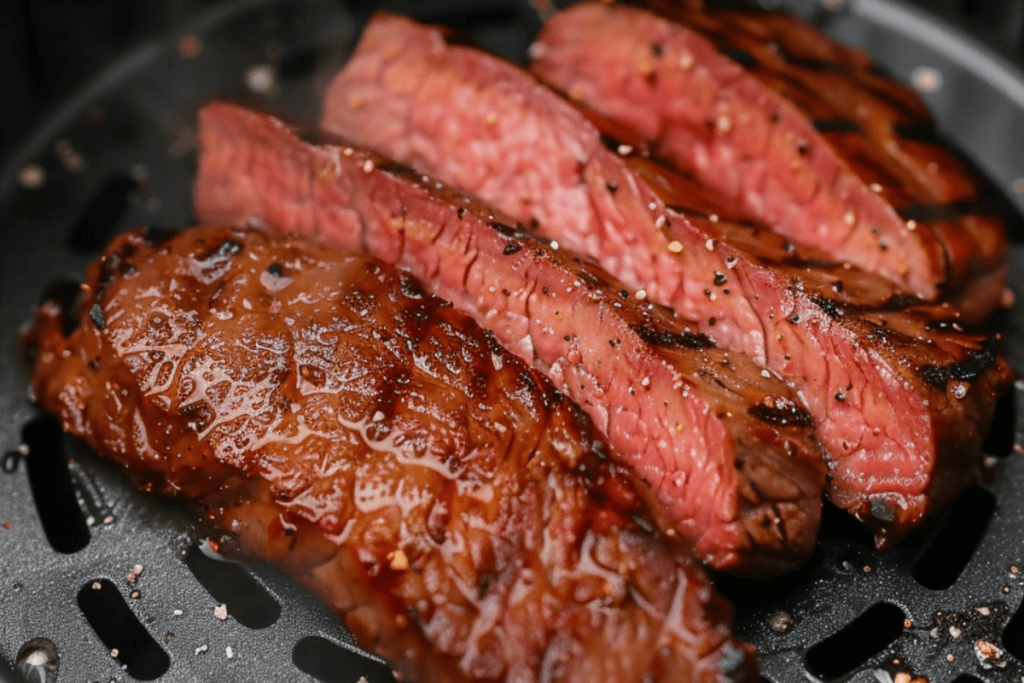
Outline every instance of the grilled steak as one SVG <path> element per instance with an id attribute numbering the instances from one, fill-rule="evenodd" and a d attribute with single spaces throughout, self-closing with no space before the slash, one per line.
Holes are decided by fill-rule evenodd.
<path id="1" fill-rule="evenodd" d="M 204 221 L 238 223 L 254 222 L 352 249 L 362 249 L 410 271 L 435 292 L 477 319 L 511 350 L 544 371 L 589 413 L 618 456 L 638 472 L 640 493 L 650 502 L 662 528 L 685 539 L 703 559 L 718 568 L 765 575 L 793 568 L 813 550 L 825 467 L 811 433 L 812 421 L 785 384 L 741 355 L 724 352 L 665 308 L 638 299 L 599 268 L 506 222 L 502 217 L 435 182 L 377 156 L 342 145 L 307 139 L 272 117 L 224 104 L 212 104 L 200 111 L 200 162 L 195 188 L 196 212 Z"/>
<path id="2" fill-rule="evenodd" d="M 979 320 L 1000 304 L 1006 275 L 1006 239 L 1000 217 L 981 198 L 979 181 L 957 156 L 938 141 L 929 112 L 912 91 L 879 73 L 862 53 L 839 45 L 796 18 L 781 13 L 717 11 L 701 12 L 657 0 L 652 3 L 671 20 L 639 8 L 586 2 L 555 16 L 542 31 L 533 50 L 535 72 L 575 99 L 640 131 L 656 151 L 741 203 L 751 213 L 795 241 L 817 247 L 839 262 L 846 261 L 886 277 L 904 290 L 930 300 L 955 296 L 959 309 Z"/>
<path id="3" fill-rule="evenodd" d="M 596 452 L 588 420 L 543 377 L 498 345 L 493 336 L 397 270 L 369 257 L 334 252 L 297 239 L 272 239 L 257 232 L 211 226 L 189 230 L 161 244 L 150 243 L 142 231 L 120 236 L 90 269 L 79 324 L 69 337 L 62 335 L 60 305 L 44 303 L 33 331 L 35 394 L 42 407 L 59 415 L 67 429 L 135 474 L 143 485 L 166 495 L 200 500 L 209 519 L 239 535 L 244 548 L 284 565 L 341 613 L 361 643 L 391 660 L 405 678 L 420 681 L 679 681 L 745 681 L 753 679 L 752 649 L 728 636 L 729 610 L 699 568 L 652 534 L 622 469 Z"/>
<path id="4" fill-rule="evenodd" d="M 626 284 L 698 321 L 701 330 L 724 348 L 741 351 L 793 381 L 817 424 L 817 433 L 830 458 L 829 497 L 873 527 L 879 547 L 890 546 L 934 510 L 980 479 L 982 440 L 990 424 L 996 398 L 1009 387 L 1010 372 L 998 353 L 998 341 L 962 333 L 954 312 L 907 297 L 881 278 L 831 262 L 817 251 L 796 248 L 763 226 L 726 221 L 735 212 L 714 194 L 637 153 L 637 144 L 605 144 L 598 129 L 580 112 L 517 67 L 470 48 L 446 45 L 440 32 L 383 14 L 370 24 L 350 62 L 330 87 L 324 107 L 324 126 L 484 198 L 523 221 L 537 218 L 542 234 L 596 258 Z M 611 133 L 630 134 L 595 116 Z"/>

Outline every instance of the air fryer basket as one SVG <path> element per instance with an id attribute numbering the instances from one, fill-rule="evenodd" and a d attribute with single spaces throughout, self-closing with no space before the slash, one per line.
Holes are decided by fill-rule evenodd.
<path id="1" fill-rule="evenodd" d="M 369 12 L 326 0 L 237 0 L 217 5 L 162 41 L 143 45 L 111 67 L 38 128 L 0 178 L 0 476 L 0 679 L 54 682 L 308 680 L 383 683 L 392 677 L 384 663 L 359 651 L 344 627 L 324 605 L 271 565 L 225 561 L 216 549 L 231 540 L 198 525 L 187 510 L 136 491 L 121 473 L 37 413 L 29 400 L 27 370 L 17 337 L 44 292 L 68 292 L 112 234 L 138 224 L 179 227 L 191 224 L 190 187 L 195 167 L 195 112 L 214 96 L 255 104 L 308 124 L 316 121 L 318 95 L 349 53 Z M 736 603 L 738 634 L 757 645 L 765 680 L 775 683 L 808 680 L 891 683 L 921 677 L 932 683 L 1024 681 L 1024 550 L 1024 461 L 1013 444 L 1022 442 L 1018 406 L 1024 409 L 1024 384 L 1019 383 L 1000 408 L 987 447 L 995 476 L 888 555 L 875 553 L 866 534 L 840 512 L 828 509 L 819 549 L 801 572 L 766 584 L 719 577 L 720 588 Z M 789 0 L 760 3 L 800 12 L 843 41 L 863 46 L 895 75 L 915 85 L 935 111 L 941 128 L 983 170 L 1015 211 L 1024 209 L 1024 74 L 957 29 L 895 0 Z M 483 46 L 522 62 L 547 2 L 449 0 L 443 10 L 393 2 L 388 7 L 466 30 Z M 1024 369 L 1024 314 L 1019 306 L 1001 319 L 1007 356 L 1019 373 Z M 1024 295 L 1024 259 L 1017 216 L 1011 228 L 1011 286 Z"/>

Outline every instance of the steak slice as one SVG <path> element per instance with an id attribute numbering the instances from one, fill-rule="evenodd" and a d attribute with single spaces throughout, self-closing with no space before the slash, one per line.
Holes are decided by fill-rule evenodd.
<path id="1" fill-rule="evenodd" d="M 361 249 L 407 270 L 495 334 L 501 344 L 548 374 L 558 388 L 578 402 L 608 438 L 613 454 L 638 472 L 638 491 L 650 504 L 662 529 L 685 540 L 703 560 L 720 569 L 765 575 L 792 569 L 812 552 L 819 520 L 825 466 L 812 433 L 812 421 L 783 382 L 742 356 L 723 351 L 665 308 L 637 299 L 598 267 L 504 222 L 500 216 L 431 180 L 372 154 L 322 140 L 312 142 L 272 117 L 221 103 L 202 108 L 199 119 L 200 156 L 194 196 L 197 214 L 206 222 L 258 223 L 349 249 Z"/>
<path id="2" fill-rule="evenodd" d="M 135 474 L 143 486 L 172 497 L 199 500 L 208 519 L 238 535 L 244 548 L 285 566 L 340 613 L 361 643 L 389 659 L 406 680 L 458 682 L 481 681 L 721 682 L 754 680 L 753 649 L 729 636 L 730 611 L 699 567 L 652 533 L 623 469 L 597 452 L 588 419 L 545 378 L 498 345 L 492 335 L 396 269 L 366 256 L 341 253 L 294 238 L 272 239 L 258 232 L 209 226 L 191 229 L 155 245 L 140 230 L 117 238 L 90 269 L 79 324 L 67 339 L 61 332 L 61 307 L 52 301 L 42 305 L 32 335 L 37 354 L 32 381 L 41 407 L 59 415 L 67 429 Z"/>
<path id="3" fill-rule="evenodd" d="M 949 297 L 972 320 L 982 320 L 1002 302 L 1006 274 L 1006 238 L 1001 217 L 983 196 L 981 180 L 938 138 L 930 114 L 913 91 L 880 74 L 863 54 L 838 44 L 793 16 L 768 12 L 698 11 L 655 0 L 660 15 L 640 8 L 591 2 L 579 4 L 557 15 L 543 28 L 532 50 L 534 70 L 547 82 L 592 108 L 639 131 L 655 151 L 742 204 L 754 216 L 795 241 L 818 248 L 835 261 L 847 261 L 889 279 L 903 290 L 929 300 Z"/>
<path id="4" fill-rule="evenodd" d="M 792 381 L 814 419 L 831 468 L 827 493 L 836 504 L 859 517 L 875 530 L 878 546 L 886 548 L 981 477 L 982 447 L 997 397 L 1010 386 L 1010 372 L 999 354 L 997 340 L 962 333 L 954 311 L 906 297 L 883 279 L 832 262 L 816 251 L 798 249 L 764 226 L 727 221 L 735 212 L 718 196 L 637 153 L 637 140 L 609 144 L 586 116 L 517 67 L 470 48 L 446 45 L 442 33 L 398 17 L 381 15 L 368 26 L 354 56 L 328 89 L 322 125 L 488 200 L 521 221 L 538 220 L 540 232 L 564 245 L 588 253 L 628 286 L 678 310 L 724 348 L 741 351 Z M 630 134 L 595 116 L 612 134 Z"/>

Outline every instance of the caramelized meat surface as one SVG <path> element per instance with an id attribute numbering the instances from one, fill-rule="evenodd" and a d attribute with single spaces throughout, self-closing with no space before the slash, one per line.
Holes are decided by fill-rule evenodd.
<path id="1" fill-rule="evenodd" d="M 368 26 L 352 58 L 327 91 L 322 125 L 482 198 L 525 222 L 536 219 L 539 233 L 592 256 L 627 286 L 677 310 L 720 347 L 743 353 L 791 381 L 814 421 L 830 465 L 828 497 L 873 528 L 879 547 L 890 546 L 982 477 L 982 445 L 998 397 L 1010 387 L 1011 372 L 999 353 L 999 339 L 965 333 L 955 311 L 907 296 L 886 280 L 836 262 L 820 252 L 801 248 L 744 215 L 741 207 L 642 154 L 643 141 L 627 127 L 573 106 L 520 68 L 472 48 L 447 44 L 443 33 L 399 17 L 379 14 Z"/>
<path id="2" fill-rule="evenodd" d="M 77 329 L 65 338 L 58 304 L 44 302 L 30 337 L 36 353 L 33 381 L 39 405 L 61 417 L 65 428 L 163 494 L 202 501 L 211 519 L 237 534 L 246 548 L 283 565 L 324 597 L 345 619 L 362 644 L 390 659 L 405 679 L 423 681 L 711 682 L 752 680 L 752 650 L 728 636 L 729 611 L 698 567 L 651 532 L 624 473 L 597 451 L 587 419 L 544 378 L 498 345 L 492 336 L 440 299 L 425 293 L 415 280 L 372 258 L 338 253 L 301 241 L 237 229 L 194 228 L 155 245 L 140 231 L 118 237 L 88 272 Z"/>
<path id="3" fill-rule="evenodd" d="M 838 262 L 846 261 L 881 275 L 905 291 L 929 300 L 947 298 L 977 321 L 999 306 L 1006 277 L 1006 239 L 1001 218 L 985 199 L 980 179 L 937 135 L 929 111 L 913 91 L 880 73 L 863 53 L 842 46 L 795 17 L 772 12 L 694 11 L 672 2 L 652 0 L 656 11 L 604 3 L 583 3 L 555 16 L 541 32 L 533 49 L 533 70 L 575 100 L 639 130 L 656 152 L 690 170 L 776 230 L 798 242 L 818 248 Z"/>
<path id="4" fill-rule="evenodd" d="M 548 374 L 558 388 L 579 403 L 609 440 L 613 454 L 637 472 L 637 491 L 648 501 L 661 529 L 691 544 L 700 558 L 720 569 L 765 575 L 793 569 L 813 551 L 819 520 L 825 464 L 812 434 L 813 422 L 786 384 L 742 355 L 723 351 L 672 312 L 632 293 L 598 267 L 563 248 L 543 240 L 429 178 L 373 154 L 322 138 L 306 139 L 274 117 L 216 102 L 200 111 L 200 163 L 195 189 L 196 213 L 204 220 L 242 225 L 253 222 L 354 250 L 361 249 L 409 270 L 435 292 L 475 318 L 513 352 Z"/>

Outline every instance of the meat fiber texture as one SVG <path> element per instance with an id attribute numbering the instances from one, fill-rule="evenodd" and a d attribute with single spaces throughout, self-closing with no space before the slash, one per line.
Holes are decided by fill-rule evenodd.
<path id="1" fill-rule="evenodd" d="M 956 312 L 903 295 L 890 283 L 810 249 L 799 249 L 763 226 L 746 221 L 719 195 L 639 154 L 640 140 L 607 141 L 608 135 L 636 135 L 590 112 L 604 127 L 600 131 L 584 114 L 516 66 L 471 48 L 447 45 L 441 32 L 392 15 L 379 15 L 368 26 L 350 62 L 329 87 L 324 104 L 323 126 L 489 201 L 519 220 L 536 222 L 539 233 L 594 257 L 631 290 L 675 308 L 724 348 L 743 353 L 791 381 L 813 418 L 830 466 L 827 494 L 834 503 L 859 517 L 874 529 L 879 547 L 888 547 L 982 476 L 982 446 L 998 396 L 1009 388 L 1012 375 L 999 353 L 999 340 L 963 333 Z"/>
<path id="2" fill-rule="evenodd" d="M 362 250 L 410 271 L 432 290 L 472 316 L 510 350 L 549 375 L 559 389 L 579 403 L 609 440 L 611 455 L 635 469 L 638 489 L 666 534 L 680 537 L 701 559 L 720 569 L 769 575 L 794 568 L 814 549 L 825 466 L 812 433 L 812 421 L 783 382 L 741 356 L 720 350 L 668 310 L 637 298 L 595 265 L 510 225 L 499 215 L 436 182 L 375 155 L 322 139 L 308 139 L 273 117 L 225 104 L 210 104 L 199 115 L 200 160 L 195 187 L 195 210 L 203 221 L 251 224 L 311 237 L 347 249 Z"/>
<path id="3" fill-rule="evenodd" d="M 651 532 L 626 477 L 596 451 L 589 421 L 542 376 L 498 345 L 490 334 L 407 276 L 373 258 L 337 252 L 302 241 L 223 227 L 193 228 L 156 245 L 141 231 L 118 237 L 89 271 L 79 324 L 66 338 L 61 318 L 74 314 L 51 301 L 42 305 L 32 334 L 36 357 L 32 382 L 40 406 L 60 416 L 66 429 L 134 473 L 145 486 L 168 496 L 200 500 L 209 519 L 238 535 L 245 549 L 284 565 L 339 612 L 362 644 L 388 659 L 405 680 L 538 682 L 753 681 L 753 649 L 729 636 L 730 610 L 698 567 Z"/>
<path id="4" fill-rule="evenodd" d="M 778 13 L 691 10 L 654 0 L 663 17 L 641 8 L 585 2 L 556 15 L 543 29 L 532 49 L 534 71 L 574 99 L 639 131 L 657 153 L 696 174 L 776 230 L 798 242 L 819 248 L 835 261 L 847 261 L 886 278 L 905 291 L 929 300 L 948 298 L 972 320 L 982 320 L 1000 304 L 1005 286 L 1007 241 L 1001 219 L 983 199 L 980 180 L 938 137 L 929 113 L 913 91 L 880 74 L 862 53 L 843 47 L 796 18 Z"/>

